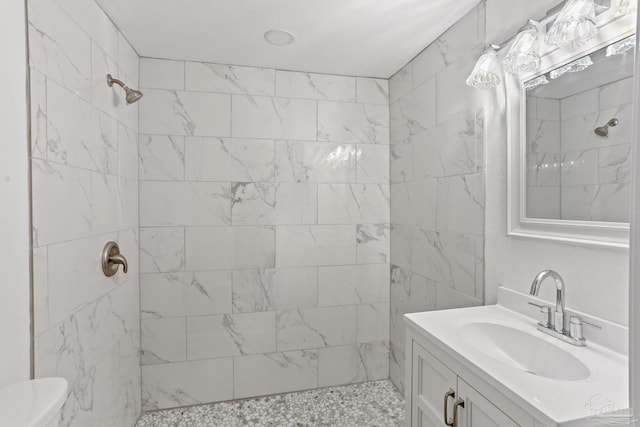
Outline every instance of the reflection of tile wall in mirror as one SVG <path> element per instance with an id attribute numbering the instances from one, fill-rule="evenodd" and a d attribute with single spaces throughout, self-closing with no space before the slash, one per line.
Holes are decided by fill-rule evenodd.
<path id="1" fill-rule="evenodd" d="M 595 221 L 628 222 L 630 170 L 630 157 L 632 133 L 632 56 L 620 55 L 605 58 L 597 52 L 592 55 L 596 64 L 587 71 L 564 76 L 553 81 L 548 85 L 527 92 L 526 177 L 527 217 L 534 218 Z M 607 127 L 608 135 L 602 136 L 595 133 L 594 129 L 605 126 L 613 118 L 617 119 L 617 125 Z"/>

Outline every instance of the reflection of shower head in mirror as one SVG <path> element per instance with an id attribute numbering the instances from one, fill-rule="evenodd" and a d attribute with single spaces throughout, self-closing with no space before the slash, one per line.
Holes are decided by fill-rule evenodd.
<path id="1" fill-rule="evenodd" d="M 609 127 L 614 127 L 618 125 L 619 121 L 617 118 L 613 118 L 607 122 L 604 126 L 598 127 L 593 131 L 599 136 L 604 137 L 608 137 L 609 129 Z"/>

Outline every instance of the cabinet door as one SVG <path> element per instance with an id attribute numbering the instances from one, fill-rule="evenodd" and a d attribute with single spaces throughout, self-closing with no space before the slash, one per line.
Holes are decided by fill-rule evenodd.
<path id="1" fill-rule="evenodd" d="M 413 341 L 412 360 L 412 378 L 411 427 L 440 427 L 445 426 L 443 408 L 445 394 L 450 390 L 456 391 L 456 374 L 448 368 L 415 341 Z M 456 397 L 448 398 L 449 416 L 452 417 L 452 404 Z"/>
<path id="2" fill-rule="evenodd" d="M 510 418 L 497 407 L 460 378 L 458 378 L 458 386 L 457 388 L 459 396 L 464 402 L 464 408 L 458 406 L 457 411 L 458 422 L 457 427 L 519 427 L 519 425 Z"/>

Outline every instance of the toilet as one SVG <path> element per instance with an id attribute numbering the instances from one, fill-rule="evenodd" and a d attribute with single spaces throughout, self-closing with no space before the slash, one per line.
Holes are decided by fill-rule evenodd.
<path id="1" fill-rule="evenodd" d="M 68 382 L 63 378 L 52 377 L 32 380 L 13 384 L 0 389 L 0 427 L 58 427 L 58 414 L 67 398 Z"/>

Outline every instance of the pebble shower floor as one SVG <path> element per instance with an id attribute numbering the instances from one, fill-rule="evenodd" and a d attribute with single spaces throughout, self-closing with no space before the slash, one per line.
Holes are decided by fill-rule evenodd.
<path id="1" fill-rule="evenodd" d="M 335 387 L 265 397 L 181 408 L 148 413 L 142 416 L 135 427 L 234 427 L 238 426 L 299 427 L 323 426 L 340 427 L 402 427 L 404 420 L 404 402 L 402 397 L 388 380 Z"/>

